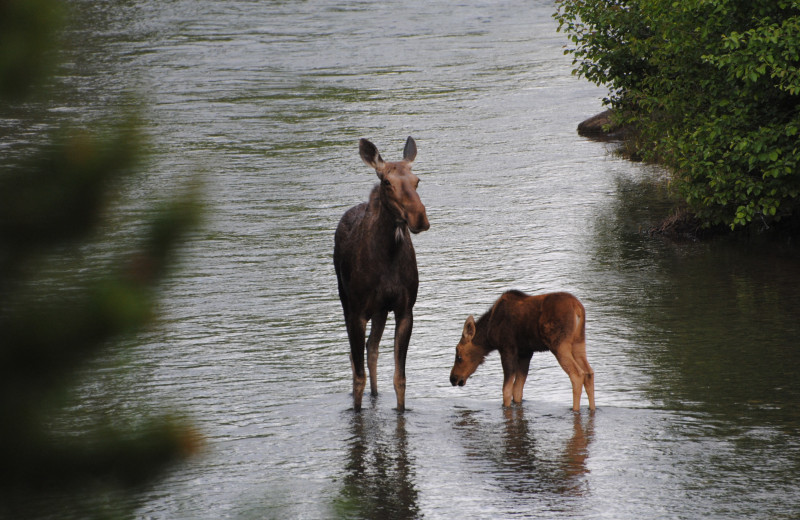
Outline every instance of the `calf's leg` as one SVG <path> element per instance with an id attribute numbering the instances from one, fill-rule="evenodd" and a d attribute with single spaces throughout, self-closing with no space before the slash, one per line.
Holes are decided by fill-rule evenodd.
<path id="1" fill-rule="evenodd" d="M 518 362 L 516 373 L 516 377 L 513 386 L 513 401 L 516 403 L 522 403 L 523 390 L 529 370 L 529 368 L 531 357 L 521 357 Z"/>
<path id="2" fill-rule="evenodd" d="M 573 411 L 579 411 L 580 407 L 580 400 L 583 386 L 585 379 L 585 371 L 579 365 L 572 354 L 571 344 L 565 342 L 561 342 L 554 352 L 560 365 L 569 377 L 572 385 L 573 395 Z"/>
<path id="3" fill-rule="evenodd" d="M 511 405 L 512 399 L 514 395 L 515 381 L 517 377 L 518 367 L 518 363 L 517 359 L 509 354 L 501 353 L 501 362 L 504 374 L 504 380 L 502 392 L 503 394 L 503 406 L 507 407 Z"/>
<path id="4" fill-rule="evenodd" d="M 572 349 L 573 357 L 585 373 L 583 385 L 585 387 L 589 402 L 589 406 L 590 410 L 595 410 L 594 374 L 594 372 L 587 359 L 585 341 L 583 341 L 574 343 Z"/>

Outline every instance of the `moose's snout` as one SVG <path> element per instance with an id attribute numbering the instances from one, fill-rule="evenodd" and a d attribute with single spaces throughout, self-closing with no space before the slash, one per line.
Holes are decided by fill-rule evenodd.
<path id="1" fill-rule="evenodd" d="M 409 226 L 409 229 L 412 233 L 417 234 L 421 232 L 426 231 L 430 228 L 429 222 L 426 216 L 423 214 L 421 222 L 418 226 L 414 227 Z"/>
<path id="2" fill-rule="evenodd" d="M 409 212 L 407 222 L 410 231 L 415 234 L 428 230 L 430 227 L 425 208 L 420 202 L 420 206 L 419 210 L 413 213 Z"/>

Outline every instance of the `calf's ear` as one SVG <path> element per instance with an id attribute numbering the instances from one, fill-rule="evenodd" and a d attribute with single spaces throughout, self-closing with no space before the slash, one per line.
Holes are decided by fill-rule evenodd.
<path id="1" fill-rule="evenodd" d="M 471 314 L 465 322 L 462 334 L 467 341 L 471 341 L 474 337 L 476 332 L 476 324 L 473 316 Z"/>
<path id="2" fill-rule="evenodd" d="M 375 169 L 379 176 L 380 177 L 384 170 L 385 166 L 384 161 L 378 151 L 377 147 L 367 139 L 363 138 L 359 142 L 359 150 L 362 161 L 369 166 Z"/>

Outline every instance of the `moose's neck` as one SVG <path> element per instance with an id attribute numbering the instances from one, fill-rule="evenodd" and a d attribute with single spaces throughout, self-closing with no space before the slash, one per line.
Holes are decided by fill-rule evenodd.
<path id="1" fill-rule="evenodd" d="M 369 211 L 377 232 L 375 237 L 377 241 L 383 244 L 392 251 L 396 250 L 406 242 L 410 242 L 409 232 L 407 226 L 404 222 L 398 222 L 396 218 L 382 200 L 380 193 L 381 185 L 376 185 L 371 192 L 369 202 Z"/>

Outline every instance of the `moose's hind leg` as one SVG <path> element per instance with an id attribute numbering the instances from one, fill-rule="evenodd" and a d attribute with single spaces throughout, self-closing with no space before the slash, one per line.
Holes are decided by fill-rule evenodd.
<path id="1" fill-rule="evenodd" d="M 573 411 L 580 411 L 580 400 L 583 386 L 585 379 L 585 372 L 579 365 L 573 356 L 571 350 L 570 345 L 564 342 L 558 348 L 555 352 L 556 357 L 560 365 L 569 377 L 572 385 L 573 397 Z"/>
<path id="2" fill-rule="evenodd" d="M 594 373 L 592 369 L 587 363 L 588 370 L 587 370 L 585 375 L 584 384 L 588 398 L 589 402 L 589 406 L 590 410 L 595 411 L 595 398 Z"/>
<path id="3" fill-rule="evenodd" d="M 362 403 L 363 394 L 366 384 L 366 376 L 364 364 L 365 336 L 366 320 L 359 318 L 349 318 L 347 325 L 347 329 L 351 352 L 350 357 L 353 375 L 353 402 L 355 411 L 360 411 Z"/>
<path id="4" fill-rule="evenodd" d="M 595 397 L 594 372 L 587 359 L 585 342 L 578 342 L 573 345 L 573 356 L 578 364 L 583 370 L 585 374 L 583 385 L 585 387 L 589 402 L 589 406 L 590 410 L 595 410 Z"/>

